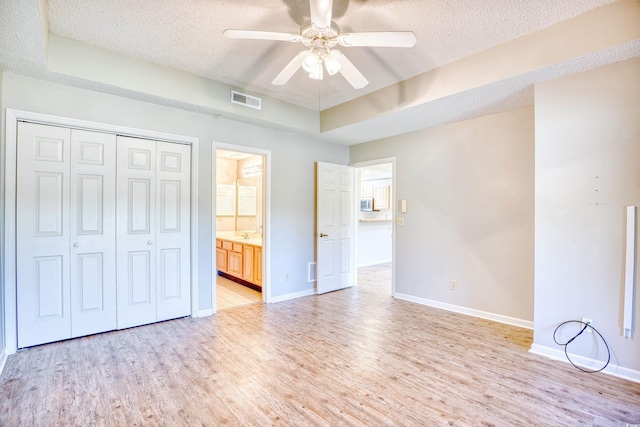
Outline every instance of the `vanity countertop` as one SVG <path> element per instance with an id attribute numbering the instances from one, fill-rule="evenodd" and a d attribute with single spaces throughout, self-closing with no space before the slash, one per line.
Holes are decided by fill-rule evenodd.
<path id="1" fill-rule="evenodd" d="M 263 239 L 254 237 L 246 238 L 242 237 L 244 236 L 217 236 L 216 238 L 220 240 L 225 240 L 239 243 L 252 245 L 255 246 L 262 247 L 262 240 Z"/>

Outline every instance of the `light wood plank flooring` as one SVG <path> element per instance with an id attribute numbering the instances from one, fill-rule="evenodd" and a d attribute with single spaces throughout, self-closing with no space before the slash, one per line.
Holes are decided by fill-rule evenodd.
<path id="1" fill-rule="evenodd" d="M 219 312 L 213 317 L 195 319 L 187 318 L 31 348 L 10 357 L 1 378 L 0 425 L 121 426 L 163 425 L 250 426 L 611 426 L 640 423 L 640 385 L 604 374 L 584 374 L 570 365 L 528 353 L 533 334 L 527 330 L 405 302 L 357 286 L 350 289 L 273 304 L 254 304 Z"/>
<path id="2" fill-rule="evenodd" d="M 221 276 L 216 276 L 217 291 L 216 300 L 216 306 L 218 311 L 249 304 L 258 303 L 262 302 L 262 294 L 257 291 Z"/>

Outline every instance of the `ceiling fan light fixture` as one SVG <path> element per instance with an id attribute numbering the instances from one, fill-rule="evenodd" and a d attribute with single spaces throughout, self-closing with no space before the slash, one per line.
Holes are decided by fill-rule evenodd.
<path id="1" fill-rule="evenodd" d="M 341 68 L 341 64 L 337 59 L 332 56 L 332 52 L 329 52 L 324 58 L 324 64 L 328 73 L 328 74 L 332 76 L 339 72 Z"/>
<path id="2" fill-rule="evenodd" d="M 311 71 L 309 73 L 309 78 L 313 79 L 314 80 L 322 80 L 323 78 L 323 71 L 322 62 L 319 62 L 315 68 Z"/>
<path id="3" fill-rule="evenodd" d="M 332 20 L 333 4 L 335 0 L 308 0 L 311 20 L 302 25 L 299 33 L 295 34 L 267 31 L 225 29 L 224 34 L 228 38 L 284 41 L 291 42 L 300 42 L 309 49 L 298 53 L 271 82 L 275 85 L 284 85 L 296 72 L 299 68 L 303 68 L 309 75 L 311 79 L 322 80 L 325 67 L 328 74 L 332 76 L 339 72 L 351 85 L 355 89 L 360 89 L 366 86 L 369 82 L 347 57 L 339 51 L 331 49 L 337 46 L 394 47 L 412 48 L 416 42 L 416 35 L 410 31 L 384 31 L 345 33 L 341 33 L 340 29 Z"/>
<path id="4" fill-rule="evenodd" d="M 302 63 L 302 67 L 306 72 L 311 73 L 318 69 L 317 68 L 322 66 L 322 60 L 315 49 L 312 49 L 309 55 L 304 59 Z"/>

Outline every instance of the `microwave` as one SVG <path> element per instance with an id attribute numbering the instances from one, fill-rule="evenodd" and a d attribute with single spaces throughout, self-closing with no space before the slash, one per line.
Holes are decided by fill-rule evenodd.
<path id="1" fill-rule="evenodd" d="M 371 198 L 362 198 L 360 202 L 360 210 L 363 211 L 369 212 L 373 211 L 373 199 Z"/>

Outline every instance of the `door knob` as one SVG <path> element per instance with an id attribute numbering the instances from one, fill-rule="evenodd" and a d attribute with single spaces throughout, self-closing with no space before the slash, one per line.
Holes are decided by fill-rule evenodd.
<path id="1" fill-rule="evenodd" d="M 148 240 L 147 242 L 147 246 L 148 244 L 149 246 L 153 244 L 152 240 Z"/>
<path id="2" fill-rule="evenodd" d="M 79 242 L 75 242 L 73 245 L 74 248 L 78 248 L 80 245 L 80 243 Z"/>
<path id="3" fill-rule="evenodd" d="M 328 234 L 320 233 L 320 237 L 328 237 L 329 235 Z"/>

